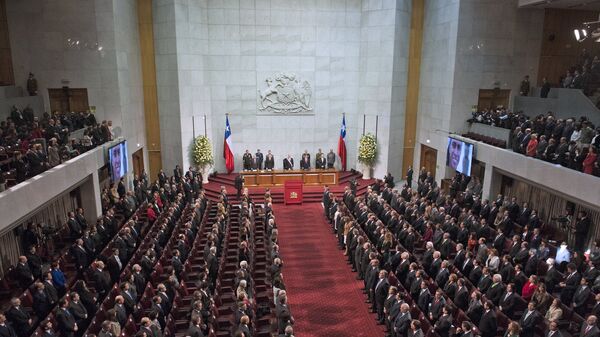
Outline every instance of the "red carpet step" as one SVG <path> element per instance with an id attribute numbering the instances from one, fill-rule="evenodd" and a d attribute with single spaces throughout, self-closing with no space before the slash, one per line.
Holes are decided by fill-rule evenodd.
<path id="1" fill-rule="evenodd" d="M 234 183 L 237 172 L 230 174 L 219 174 L 209 179 L 209 183 L 204 185 L 205 190 L 208 198 L 212 200 L 218 199 L 220 192 L 220 186 L 226 186 L 230 199 L 236 202 L 236 191 Z M 340 184 L 329 186 L 331 191 L 336 195 L 340 195 L 344 192 L 344 187 L 348 185 L 351 179 L 356 179 L 359 183 L 357 194 L 360 195 L 366 192 L 367 187 L 376 181 L 373 179 L 365 180 L 361 179 L 362 175 L 357 172 L 346 171 L 348 172 L 340 172 Z M 323 190 L 323 186 L 304 186 L 304 202 L 310 203 L 314 202 L 319 204 L 322 200 Z M 284 187 L 270 187 L 274 205 L 275 204 L 284 202 Z M 262 202 L 266 188 L 260 187 L 250 187 L 249 192 L 253 199 Z"/>
<path id="2" fill-rule="evenodd" d="M 284 263 L 283 274 L 292 313 L 295 319 L 294 335 L 305 337 L 384 337 L 384 327 L 376 325 L 375 314 L 370 314 L 361 289 L 363 282 L 355 279 L 356 275 L 351 270 L 342 251 L 337 248 L 337 243 L 330 226 L 325 219 L 321 205 L 316 203 L 309 203 L 302 205 L 274 205 L 274 212 L 279 230 L 280 249 Z"/>

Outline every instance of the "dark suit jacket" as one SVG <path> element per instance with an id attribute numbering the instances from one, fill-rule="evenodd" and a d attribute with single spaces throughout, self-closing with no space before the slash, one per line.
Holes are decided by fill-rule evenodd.
<path id="1" fill-rule="evenodd" d="M 591 294 L 591 290 L 589 286 L 586 286 L 585 290 L 583 287 L 579 286 L 575 292 L 572 303 L 575 309 L 586 306 L 587 301 Z"/>
<path id="2" fill-rule="evenodd" d="M 481 303 L 474 303 L 472 300 L 467 310 L 466 314 L 475 325 L 478 325 L 482 317 L 484 310 L 484 309 Z"/>
<path id="3" fill-rule="evenodd" d="M 431 302 L 431 295 L 428 289 L 423 290 L 420 291 L 417 301 L 418 306 L 421 310 L 421 311 L 425 313 L 428 312 L 429 303 Z"/>
<path id="4" fill-rule="evenodd" d="M 70 333 L 74 332 L 74 327 L 76 323 L 75 318 L 71 313 L 62 309 L 58 309 L 56 316 L 56 319 L 58 324 L 59 332 L 60 330 L 62 334 L 65 332 Z"/>
<path id="5" fill-rule="evenodd" d="M 399 313 L 394 323 L 394 329 L 396 332 L 396 336 L 406 336 L 406 334 L 410 326 L 411 317 L 409 312 L 405 314 Z"/>
<path id="6" fill-rule="evenodd" d="M 497 333 L 497 322 L 495 312 L 492 310 L 484 313 L 481 318 L 478 325 L 482 337 L 495 337 Z"/>
<path id="7" fill-rule="evenodd" d="M 15 273 L 16 278 L 18 281 L 21 287 L 25 288 L 29 285 L 34 281 L 33 275 L 27 263 L 25 264 L 17 263 L 17 264 L 14 271 Z"/>
<path id="8" fill-rule="evenodd" d="M 79 301 L 76 303 L 72 301 L 71 301 L 68 308 L 75 318 L 78 321 L 86 319 L 87 311 L 87 310 L 81 301 Z"/>
<path id="9" fill-rule="evenodd" d="M 538 323 L 542 318 L 540 314 L 536 311 L 534 311 L 525 319 L 527 311 L 525 311 L 519 321 L 522 330 L 521 332 L 522 336 L 528 337 L 532 337 L 534 334 L 535 328 Z"/>
<path id="10" fill-rule="evenodd" d="M 0 337 L 17 337 L 17 335 L 13 328 L 10 326 L 6 324 L 4 326 L 0 326 Z"/>
<path id="11" fill-rule="evenodd" d="M 185 335 L 185 336 L 196 337 L 204 337 L 204 335 L 200 327 L 193 325 L 191 325 L 188 329 Z"/>
<path id="12" fill-rule="evenodd" d="M 580 337 L 599 337 L 600 335 L 600 331 L 598 327 L 597 326 L 593 326 L 586 334 L 585 331 L 587 327 L 587 323 L 585 322 L 584 322 L 581 327 L 580 332 Z"/>
<path id="13" fill-rule="evenodd" d="M 11 306 L 9 310 L 5 312 L 7 320 L 11 323 L 17 334 L 21 334 L 27 332 L 31 327 L 28 321 L 31 317 L 25 310 L 22 305 L 18 311 L 15 307 Z"/>
<path id="14" fill-rule="evenodd" d="M 453 320 L 451 315 L 446 315 L 448 316 L 443 316 L 439 318 L 439 320 L 435 323 L 434 328 L 434 329 L 440 336 L 441 337 L 447 337 L 449 336 L 450 328 L 451 330 Z"/>
<path id="15" fill-rule="evenodd" d="M 514 308 L 516 303 L 516 295 L 512 292 L 507 298 L 507 293 L 505 292 L 502 296 L 498 305 L 502 307 L 502 312 L 506 314 L 509 317 L 513 317 L 514 312 L 513 311 Z"/>
<path id="16" fill-rule="evenodd" d="M 492 284 L 488 289 L 486 292 L 486 297 L 490 300 L 496 305 L 498 305 L 504 293 L 505 289 L 504 285 L 501 283 L 497 283 L 499 284 Z"/>
<path id="17" fill-rule="evenodd" d="M 51 301 L 47 295 L 45 291 L 40 292 L 36 290 L 33 295 L 33 309 L 35 310 L 36 316 L 41 317 L 43 317 L 48 314 L 48 313 L 52 307 Z"/>
<path id="18" fill-rule="evenodd" d="M 463 288 L 458 289 L 453 300 L 454 304 L 459 308 L 465 311 L 468 309 L 469 303 L 469 292 L 466 286 L 461 287 Z"/>

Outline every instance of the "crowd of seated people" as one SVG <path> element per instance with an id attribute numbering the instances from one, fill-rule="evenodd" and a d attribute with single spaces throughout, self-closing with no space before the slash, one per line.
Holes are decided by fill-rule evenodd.
<path id="1" fill-rule="evenodd" d="M 13 107 L 11 114 L 5 121 L 0 122 L 0 189 L 4 189 L 6 183 L 19 183 L 48 169 L 55 166 L 113 138 L 112 126 L 110 121 L 104 121 L 100 124 L 96 123 L 94 115 L 88 112 L 61 114 L 57 112 L 50 114 L 44 113 L 42 117 L 35 116 L 31 107 L 27 107 L 21 111 L 18 107 Z M 79 140 L 70 138 L 70 133 L 86 127 L 83 137 Z"/>
<path id="2" fill-rule="evenodd" d="M 569 68 L 564 76 L 560 80 L 560 86 L 564 88 L 581 89 L 583 93 L 589 96 L 593 94 L 598 87 L 598 83 L 600 80 L 600 59 L 596 56 L 592 57 L 587 51 L 586 49 L 583 49 L 581 54 L 576 63 Z"/>
<path id="3" fill-rule="evenodd" d="M 42 246 L 35 226 L 29 226 L 22 234 L 23 245 L 27 252 L 7 274 L 5 280 L 19 286 L 10 285 L 14 289 L 22 288 L 23 292 L 11 300 L 10 307 L 0 318 L 0 325 L 6 328 L 10 336 L 28 336 L 37 326 L 40 333 L 58 331 L 63 336 L 80 336 L 93 319 L 100 307 L 104 308 L 115 283 L 119 283 L 120 295 L 113 299 L 116 318 L 122 318 L 122 305 L 129 310 L 132 298 L 139 296 L 144 291 L 145 281 L 153 271 L 153 266 L 144 263 L 143 258 L 139 263 L 131 264 L 139 252 L 139 246 L 157 252 L 166 241 L 157 242 L 162 238 L 160 229 L 166 231 L 185 206 L 183 190 L 178 187 L 175 199 L 165 201 L 156 211 L 159 216 L 155 221 L 148 221 L 145 205 L 151 200 L 155 187 L 140 179 L 137 183 L 149 191 L 140 200 L 128 190 L 118 201 L 110 203 L 96 223 L 87 223 L 82 209 L 69 213 L 65 226 L 53 240 L 65 243 L 58 258 L 51 255 L 43 257 L 37 252 Z M 133 203 L 134 212 L 127 216 L 119 206 L 120 202 Z M 151 239 L 157 240 L 156 245 L 145 242 L 150 228 L 157 228 Z M 206 205 L 204 194 L 194 191 L 198 194 L 197 205 Z M 3 294 L 11 294 L 10 289 L 2 289 Z M 202 215 L 203 209 L 198 206 L 199 211 L 193 214 Z M 51 262 L 49 270 L 44 262 Z"/>
<path id="4" fill-rule="evenodd" d="M 60 240 L 66 242 L 58 258 L 47 257 L 47 262 L 52 262 L 50 270 L 46 271 L 43 259 L 36 251 L 40 244 L 33 225 L 22 233 L 24 247 L 31 247 L 27 255 L 21 257 L 6 279 L 22 285 L 22 294 L 13 297 L 4 315 L 0 315 L 0 334 L 6 332 L 8 336 L 25 337 L 35 331 L 36 335 L 53 336 L 171 336 L 178 332 L 188 336 L 215 336 L 215 330 L 240 337 L 250 337 L 270 329 L 271 313 L 276 314 L 278 335 L 293 337 L 293 319 L 288 305 L 282 270 L 283 264 L 278 245 L 278 235 L 269 192 L 265 196 L 264 207 L 255 207 L 246 190 L 239 206 L 229 205 L 226 188 L 222 188 L 218 201 L 212 206 L 197 181 L 202 177 L 191 169 L 186 174 L 175 168 L 173 177 L 167 177 L 161 170 L 155 183 L 150 183 L 145 171 L 135 179 L 133 191 L 127 190 L 123 180 L 103 192 L 103 215 L 94 225 L 87 222 L 82 209 L 69 213 Z M 232 319 L 225 325 L 220 306 L 227 306 L 228 296 L 232 297 Z M 235 255 L 236 273 L 228 273 L 229 261 Z M 224 287 L 229 281 L 233 287 Z"/>
<path id="5" fill-rule="evenodd" d="M 325 212 L 353 269 L 364 282 L 364 291 L 379 324 L 385 325 L 389 336 L 428 335 L 435 333 L 441 337 L 456 336 L 561 336 L 560 331 L 588 336 L 600 334 L 598 318 L 600 310 L 600 249 L 595 243 L 588 259 L 583 253 L 591 223 L 585 212 L 580 213 L 575 222 L 575 243 L 573 251 L 563 242 L 560 247 L 554 247 L 535 210 L 525 203 L 519 204 L 515 198 L 508 199 L 500 195 L 494 201 L 482 200 L 475 195 L 456 197 L 446 196 L 426 174 L 419 174 L 419 185 L 416 191 L 405 185 L 399 191 L 377 184 L 369 188 L 366 195 L 357 197 L 348 187 L 342 196 L 336 196 L 326 190 L 323 199 Z"/>
<path id="6" fill-rule="evenodd" d="M 476 122 L 511 129 L 511 136 L 508 146 L 514 151 L 528 156 L 557 164 L 588 174 L 600 176 L 600 157 L 598 153 L 600 146 L 600 126 L 594 126 L 586 117 L 562 119 L 556 119 L 550 111 L 547 115 L 539 115 L 532 119 L 521 113 L 513 114 L 504 109 L 498 109 L 491 111 L 485 110 L 475 113 L 470 122 Z"/>

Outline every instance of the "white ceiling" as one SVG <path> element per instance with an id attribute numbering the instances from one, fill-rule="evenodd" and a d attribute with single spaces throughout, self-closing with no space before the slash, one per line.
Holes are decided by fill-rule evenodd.
<path id="1" fill-rule="evenodd" d="M 600 0 L 519 0 L 519 7 L 524 8 L 557 8 L 566 9 L 585 10 L 589 10 L 600 11 Z"/>

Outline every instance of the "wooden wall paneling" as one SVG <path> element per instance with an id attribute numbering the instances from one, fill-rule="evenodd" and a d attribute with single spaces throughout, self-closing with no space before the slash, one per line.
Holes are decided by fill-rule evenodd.
<path id="1" fill-rule="evenodd" d="M 0 85 L 5 86 L 14 85 L 15 83 L 13 68 L 9 34 L 5 0 L 0 0 Z M 20 79 L 25 81 L 28 79 Z"/>
<path id="2" fill-rule="evenodd" d="M 155 178 L 162 166 L 160 127 L 157 92 L 155 58 L 153 24 L 152 0 L 137 0 L 137 1 L 140 47 L 141 55 L 142 72 L 146 136 L 149 161 L 149 176 Z"/>
<path id="3" fill-rule="evenodd" d="M 420 71 L 423 35 L 423 29 L 425 5 L 425 0 L 412 0 L 412 6 L 410 32 L 408 70 L 407 89 L 405 111 L 404 144 L 401 176 L 403 179 L 405 173 L 413 162 L 417 128 L 417 122 L 418 104 L 420 80 Z"/>
<path id="4" fill-rule="evenodd" d="M 551 84 L 558 84 L 560 77 L 565 75 L 567 70 L 573 65 L 578 63 L 581 53 L 584 48 L 593 56 L 600 55 L 600 43 L 596 43 L 593 39 L 588 39 L 580 43 L 575 40 L 573 32 L 575 28 L 581 28 L 582 23 L 588 21 L 596 21 L 598 18 L 598 11 L 559 9 L 547 8 L 545 11 L 541 52 L 539 63 L 537 84 L 541 86 L 542 78 L 546 77 Z"/>

